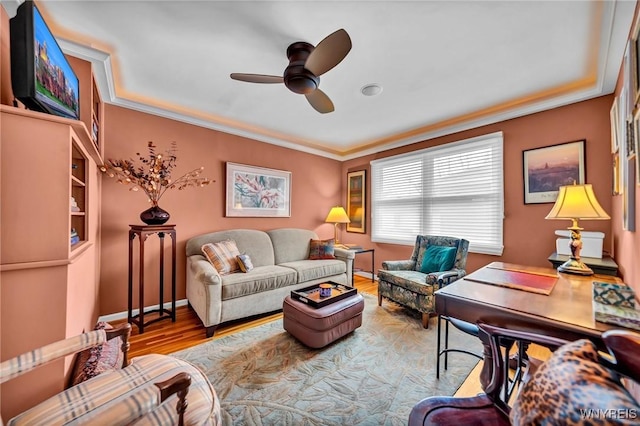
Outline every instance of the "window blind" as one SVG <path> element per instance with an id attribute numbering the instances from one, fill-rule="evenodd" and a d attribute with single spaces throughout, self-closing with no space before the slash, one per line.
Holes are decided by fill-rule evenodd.
<path id="1" fill-rule="evenodd" d="M 503 190 L 503 134 L 499 132 L 488 135 L 382 159 L 371 162 L 372 182 L 372 241 L 389 243 L 413 245 L 417 234 L 451 236 L 464 238 L 470 241 L 470 252 L 501 255 L 503 248 L 504 195 Z"/>

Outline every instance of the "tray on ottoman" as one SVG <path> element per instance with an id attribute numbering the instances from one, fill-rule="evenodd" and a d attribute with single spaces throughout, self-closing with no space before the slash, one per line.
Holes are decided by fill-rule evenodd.
<path id="1" fill-rule="evenodd" d="M 291 298 L 298 301 L 305 303 L 314 308 L 320 308 L 335 302 L 357 294 L 357 289 L 333 282 L 330 281 L 325 283 L 321 283 L 300 289 L 291 291 Z M 320 297 L 320 284 L 332 284 L 331 295 L 326 297 Z"/>

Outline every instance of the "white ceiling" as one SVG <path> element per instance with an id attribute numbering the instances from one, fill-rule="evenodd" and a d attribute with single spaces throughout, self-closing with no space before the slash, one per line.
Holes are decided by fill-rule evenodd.
<path id="1" fill-rule="evenodd" d="M 636 1 L 186 1 L 155 1 L 45 0 L 37 3 L 65 52 L 94 62 L 103 101 L 219 130 L 342 160 L 607 94 L 614 90 L 634 12 Z M 290 92 L 283 84 L 254 84 L 231 80 L 230 72 L 281 75 L 288 63 L 286 48 L 295 41 L 306 41 L 314 45 L 339 28 L 344 28 L 351 37 L 353 49 L 339 65 L 322 76 L 320 87 L 336 105 L 334 113 L 318 114 L 301 95 Z M 370 82 L 384 86 L 381 95 L 365 98 L 359 89 Z M 21 1 L 3 0 L 10 17 Z"/>

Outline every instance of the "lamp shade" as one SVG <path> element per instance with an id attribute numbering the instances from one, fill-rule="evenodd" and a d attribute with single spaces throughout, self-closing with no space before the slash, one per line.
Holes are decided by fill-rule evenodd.
<path id="1" fill-rule="evenodd" d="M 325 222 L 330 223 L 350 223 L 350 220 L 344 208 L 340 206 L 336 206 L 331 209 L 328 215 L 325 220 Z"/>
<path id="2" fill-rule="evenodd" d="M 554 206 L 545 218 L 546 219 L 594 220 L 605 220 L 611 218 L 600 205 L 596 198 L 591 184 L 584 184 L 580 185 L 574 184 L 575 185 L 561 186 L 559 189 L 559 193 Z"/>

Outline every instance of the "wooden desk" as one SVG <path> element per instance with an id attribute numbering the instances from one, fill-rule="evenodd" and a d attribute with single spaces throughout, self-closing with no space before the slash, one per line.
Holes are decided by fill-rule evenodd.
<path id="1" fill-rule="evenodd" d="M 436 313 L 475 323 L 481 318 L 493 317 L 503 321 L 531 320 L 547 329 L 549 335 L 568 340 L 588 338 L 604 349 L 604 345 L 601 339 L 601 332 L 617 327 L 595 321 L 592 306 L 592 281 L 596 280 L 606 282 L 621 282 L 619 278 L 605 275 L 582 276 L 560 273 L 550 268 L 531 267 L 497 262 L 493 262 L 490 266 L 511 269 L 524 270 L 558 275 L 559 279 L 550 295 L 545 295 L 462 279 L 456 281 L 435 293 Z"/>

